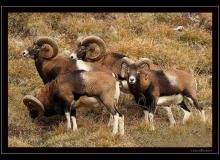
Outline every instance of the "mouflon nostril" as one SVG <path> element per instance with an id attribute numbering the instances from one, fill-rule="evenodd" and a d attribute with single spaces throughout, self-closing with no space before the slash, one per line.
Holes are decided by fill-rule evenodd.
<path id="1" fill-rule="evenodd" d="M 130 76 L 129 78 L 129 82 L 130 84 L 134 84 L 136 82 L 136 78 L 134 76 Z"/>
<path id="2" fill-rule="evenodd" d="M 26 50 L 22 52 L 23 57 L 24 56 L 27 56 L 29 52 Z"/>
<path id="3" fill-rule="evenodd" d="M 130 77 L 129 80 L 129 81 L 133 83 L 135 80 L 135 78 L 134 77 Z"/>

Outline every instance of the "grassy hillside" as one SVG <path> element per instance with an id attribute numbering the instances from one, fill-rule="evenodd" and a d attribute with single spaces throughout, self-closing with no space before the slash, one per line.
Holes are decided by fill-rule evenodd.
<path id="1" fill-rule="evenodd" d="M 8 126 L 9 136 L 8 138 L 10 147 L 62 147 L 66 146 L 95 147 L 113 147 L 117 146 L 124 147 L 210 147 L 212 144 L 212 83 L 212 28 L 211 24 L 212 20 L 212 15 L 208 13 L 199 14 L 195 13 L 110 13 L 10 13 L 8 18 L 8 50 L 9 72 L 8 86 L 9 90 L 8 99 Z M 79 36 L 96 35 L 101 37 L 106 41 L 108 51 L 115 51 L 124 53 L 135 59 L 142 57 L 146 57 L 150 58 L 164 69 L 168 69 L 173 67 L 191 72 L 194 74 L 198 83 L 198 98 L 199 102 L 205 109 L 207 116 L 207 121 L 204 125 L 200 123 L 198 112 L 192 108 L 193 116 L 185 126 L 181 124 L 183 114 L 177 106 L 172 107 L 178 125 L 173 128 L 169 128 L 166 114 L 162 107 L 158 109 L 155 117 L 156 127 L 156 131 L 149 131 L 147 126 L 143 124 L 143 113 L 141 109 L 133 105 L 134 103 L 132 96 L 128 95 L 122 95 L 120 99 L 120 110 L 125 116 L 125 137 L 111 136 L 111 129 L 107 127 L 108 115 L 107 111 L 99 106 L 95 107 L 90 104 L 81 104 L 88 107 L 79 108 L 77 112 L 77 121 L 79 128 L 78 132 L 67 131 L 65 117 L 60 116 L 56 116 L 49 118 L 44 118 L 38 122 L 33 122 L 29 116 L 26 108 L 22 102 L 22 97 L 37 88 L 43 85 L 43 84 L 35 68 L 33 60 L 22 57 L 21 52 L 29 46 L 37 36 L 49 36 L 55 39 L 59 46 L 59 54 L 67 56 L 75 49 L 75 41 Z M 184 31 L 176 31 L 173 29 L 180 25 L 184 25 Z"/>

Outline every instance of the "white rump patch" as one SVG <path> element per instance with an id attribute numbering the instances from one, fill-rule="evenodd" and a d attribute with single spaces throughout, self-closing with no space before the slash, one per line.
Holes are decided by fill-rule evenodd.
<path id="1" fill-rule="evenodd" d="M 91 67 L 87 64 L 85 64 L 87 63 L 81 60 L 77 60 L 76 63 L 77 70 L 80 70 L 91 71 Z"/>
<path id="2" fill-rule="evenodd" d="M 172 86 L 176 86 L 177 82 L 176 81 L 176 77 L 167 73 L 165 73 L 169 81 Z"/>

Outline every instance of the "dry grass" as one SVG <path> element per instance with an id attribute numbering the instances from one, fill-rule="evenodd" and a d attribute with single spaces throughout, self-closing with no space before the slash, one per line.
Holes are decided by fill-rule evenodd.
<path id="1" fill-rule="evenodd" d="M 9 72 L 8 117 L 9 147 L 62 147 L 66 146 L 73 147 L 208 147 L 212 146 L 212 112 L 211 108 L 212 100 L 212 86 L 211 82 L 212 74 L 212 40 L 210 22 L 212 19 L 211 14 L 207 13 L 199 14 L 191 14 L 191 20 L 188 13 L 101 13 L 9 13 L 9 46 L 8 50 Z M 77 112 L 79 129 L 77 132 L 67 131 L 66 128 L 65 118 L 61 116 L 56 116 L 42 119 L 38 122 L 32 122 L 24 105 L 21 100 L 23 96 L 29 93 L 43 84 L 35 68 L 32 60 L 23 58 L 20 53 L 24 49 L 38 36 L 49 36 L 54 38 L 58 42 L 60 54 L 69 55 L 75 48 L 75 41 L 78 36 L 92 35 L 90 34 L 101 36 L 106 42 L 109 51 L 123 52 L 136 59 L 142 57 L 148 57 L 160 64 L 162 68 L 167 69 L 174 67 L 188 71 L 193 71 L 198 83 L 198 98 L 200 103 L 205 109 L 208 118 L 206 124 L 201 124 L 196 110 L 193 109 L 193 116 L 186 125 L 181 125 L 182 113 L 179 108 L 173 107 L 174 114 L 175 118 L 178 122 L 177 126 L 170 128 L 164 110 L 159 108 L 155 117 L 156 127 L 156 131 L 150 131 L 143 121 L 143 113 L 141 109 L 133 105 L 132 97 L 128 95 L 122 96 L 120 109 L 125 116 L 125 137 L 111 136 L 111 129 L 107 126 L 108 116 L 107 112 L 99 107 L 92 107 L 80 108 Z M 172 30 L 179 25 L 184 25 L 185 31 L 179 32 Z M 192 18 L 196 18 L 200 21 L 193 21 Z"/>

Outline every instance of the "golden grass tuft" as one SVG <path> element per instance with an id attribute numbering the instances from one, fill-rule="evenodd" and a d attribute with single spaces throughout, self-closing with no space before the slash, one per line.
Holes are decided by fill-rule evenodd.
<path id="1" fill-rule="evenodd" d="M 23 141 L 17 138 L 13 137 L 11 138 L 9 138 L 8 141 L 9 147 L 33 147 L 33 146 L 27 143 L 26 143 Z"/>

